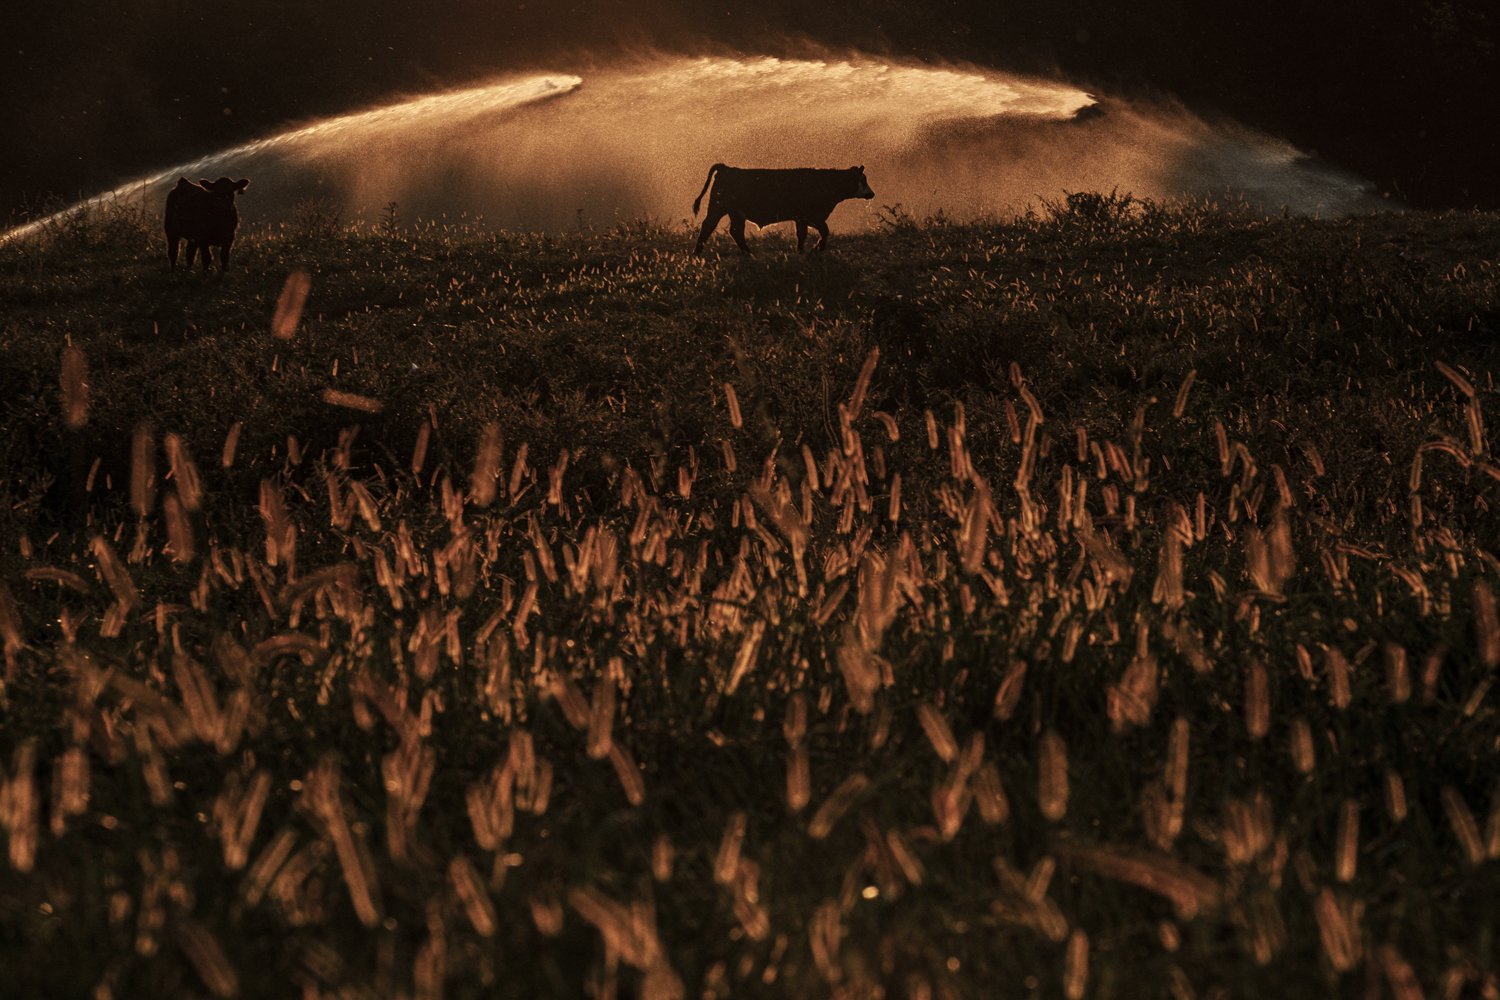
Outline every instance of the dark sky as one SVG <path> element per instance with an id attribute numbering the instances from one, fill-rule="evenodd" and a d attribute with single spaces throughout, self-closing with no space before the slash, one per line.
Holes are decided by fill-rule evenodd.
<path id="1" fill-rule="evenodd" d="M 7 0 L 0 18 L 6 58 L 0 61 L 0 120 L 11 154 L 0 159 L 0 218 L 59 197 L 94 193 L 130 176 L 268 132 L 286 123 L 519 68 L 570 70 L 621 51 L 714 49 L 794 54 L 807 42 L 915 58 L 963 59 L 1007 69 L 1054 74 L 1111 95 L 1172 95 L 1202 114 L 1222 113 L 1290 139 L 1419 206 L 1500 206 L 1500 10 L 1491 0 L 1367 0 L 1360 4 L 1274 0 L 1244 4 L 1179 0 L 939 0 L 925 3 L 890 0 L 720 0 L 584 0 L 575 3 L 445 0 L 416 4 L 344 0 L 245 0 L 215 5 L 169 0 Z"/>

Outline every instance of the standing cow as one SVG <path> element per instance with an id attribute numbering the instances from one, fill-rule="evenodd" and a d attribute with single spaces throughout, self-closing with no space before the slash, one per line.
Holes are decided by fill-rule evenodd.
<path id="1" fill-rule="evenodd" d="M 713 188 L 695 250 L 698 254 L 724 215 L 730 218 L 730 233 L 742 251 L 751 252 L 745 240 L 744 229 L 747 220 L 762 228 L 775 222 L 792 221 L 796 224 L 798 253 L 803 251 L 809 226 L 817 230 L 821 237 L 814 250 L 823 250 L 829 235 L 827 219 L 838 203 L 851 198 L 873 199 L 874 193 L 867 181 L 862 166 L 839 169 L 796 168 L 792 169 L 750 169 L 730 167 L 718 162 L 710 168 L 703 190 L 693 204 L 695 218 L 704 194 Z"/>
<path id="2" fill-rule="evenodd" d="M 234 198 L 248 187 L 249 179 L 232 180 L 226 176 L 214 181 L 202 180 L 196 185 L 181 177 L 166 199 L 164 221 L 169 265 L 175 270 L 180 241 L 187 240 L 186 268 L 191 269 L 196 255 L 201 252 L 204 269 L 208 270 L 211 265 L 210 247 L 219 246 L 220 272 L 227 271 L 231 248 L 239 222 Z"/>

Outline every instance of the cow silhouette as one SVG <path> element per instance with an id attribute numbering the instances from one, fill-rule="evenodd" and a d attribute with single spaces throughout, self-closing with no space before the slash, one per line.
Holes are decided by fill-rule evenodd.
<path id="1" fill-rule="evenodd" d="M 211 269 L 211 247 L 218 247 L 221 273 L 228 270 L 231 249 L 239 222 L 239 215 L 235 204 L 236 196 L 249 186 L 249 179 L 232 180 L 226 176 L 213 181 L 202 180 L 195 184 L 182 177 L 166 199 L 164 221 L 169 266 L 175 270 L 180 243 L 187 241 L 186 267 L 191 270 L 196 255 L 201 252 L 204 270 Z"/>
<path id="2" fill-rule="evenodd" d="M 696 218 L 703 195 L 713 186 L 695 250 L 698 254 L 725 214 L 730 218 L 730 234 L 743 252 L 752 253 L 745 239 L 744 228 L 747 221 L 762 227 L 778 222 L 793 221 L 796 225 L 798 253 L 804 250 L 808 228 L 816 229 L 821 237 L 813 249 L 819 251 L 826 247 L 829 235 L 827 219 L 839 202 L 853 198 L 872 199 L 874 195 L 861 166 L 844 169 L 802 168 L 780 169 L 754 169 L 731 167 L 718 162 L 710 168 L 703 188 L 692 207 Z"/>

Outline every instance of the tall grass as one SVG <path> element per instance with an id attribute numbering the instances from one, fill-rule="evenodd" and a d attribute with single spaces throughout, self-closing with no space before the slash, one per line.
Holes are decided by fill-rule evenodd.
<path id="1" fill-rule="evenodd" d="M 0 724 L 0 935 L 9 981 L 24 995 L 984 996 L 1494 995 L 1500 851 L 1496 467 L 1486 418 L 1494 416 L 1500 225 L 1490 216 L 1273 220 L 1100 197 L 1003 226 L 903 225 L 804 260 L 772 236 L 758 259 L 692 259 L 686 231 L 639 229 L 548 237 L 425 227 L 319 236 L 251 232 L 228 278 L 165 273 L 145 230 L 0 248 L 3 494 L 0 611 L 6 682 Z"/>

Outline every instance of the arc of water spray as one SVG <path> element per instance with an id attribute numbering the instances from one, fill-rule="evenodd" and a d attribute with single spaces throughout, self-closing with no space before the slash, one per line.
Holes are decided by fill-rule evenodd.
<path id="1" fill-rule="evenodd" d="M 1337 214 L 1369 208 L 1368 184 L 1312 161 L 1288 144 L 1251 130 L 1207 123 L 1181 108 L 1098 100 L 1077 87 L 985 69 L 898 64 L 872 58 L 804 59 L 656 56 L 594 70 L 588 79 L 568 74 L 530 75 L 418 98 L 306 125 L 141 178 L 51 217 L 0 236 L 1 241 L 34 232 L 66 214 L 119 201 L 160 199 L 177 177 L 230 172 L 255 179 L 253 219 L 287 218 L 303 197 L 336 197 L 341 209 L 368 213 L 397 200 L 412 217 L 473 213 L 521 229 L 559 230 L 588 222 L 682 219 L 707 165 L 844 167 L 863 163 L 882 205 L 897 205 L 917 217 L 939 211 L 956 220 L 1004 216 L 1069 191 L 1122 191 L 1144 198 L 1240 196 L 1259 209 Z M 834 227 L 855 225 L 861 208 L 845 206 L 834 214 Z"/>
<path id="2" fill-rule="evenodd" d="M 154 190 L 172 185 L 180 175 L 195 179 L 197 175 L 226 168 L 233 162 L 353 134 L 372 137 L 409 128 L 413 122 L 436 119 L 451 121 L 475 118 L 555 98 L 574 91 L 583 84 L 583 79 L 572 74 L 536 76 L 450 91 L 314 122 L 282 133 L 221 150 L 126 183 L 43 218 L 0 233 L 0 243 L 33 234 L 72 215 L 142 198 Z"/>

